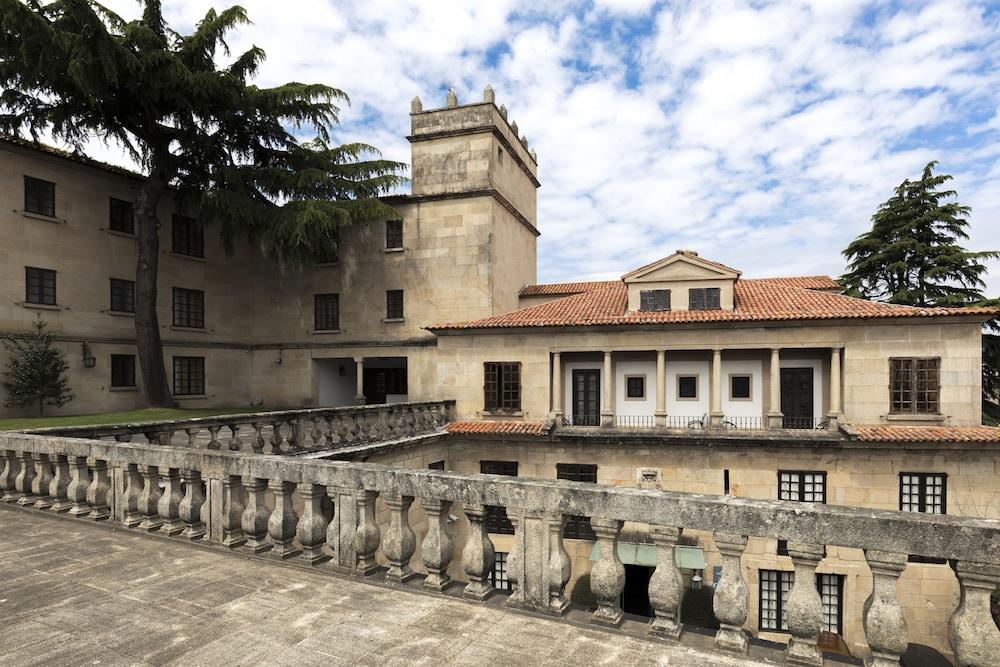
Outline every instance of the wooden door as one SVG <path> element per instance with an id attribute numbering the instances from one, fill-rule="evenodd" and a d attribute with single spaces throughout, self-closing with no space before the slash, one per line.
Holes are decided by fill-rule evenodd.
<path id="1" fill-rule="evenodd" d="M 814 419 L 813 404 L 813 368 L 780 368 L 780 394 L 784 428 L 812 428 Z"/>
<path id="2" fill-rule="evenodd" d="M 596 369 L 577 369 L 572 372 L 573 384 L 573 425 L 596 426 L 600 424 L 600 371 Z"/>

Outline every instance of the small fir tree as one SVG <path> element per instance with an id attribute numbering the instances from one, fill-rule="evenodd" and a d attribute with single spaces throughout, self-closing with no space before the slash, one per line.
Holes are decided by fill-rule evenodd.
<path id="1" fill-rule="evenodd" d="M 8 394 L 4 404 L 8 407 L 29 408 L 37 404 L 40 416 L 44 414 L 44 405 L 60 407 L 74 398 L 66 374 L 70 366 L 61 351 L 54 347 L 52 335 L 48 331 L 45 321 L 36 320 L 28 334 L 20 336 L 5 336 L 1 343 L 11 354 L 8 363 L 8 369 L 4 374 L 7 379 L 3 382 Z"/>

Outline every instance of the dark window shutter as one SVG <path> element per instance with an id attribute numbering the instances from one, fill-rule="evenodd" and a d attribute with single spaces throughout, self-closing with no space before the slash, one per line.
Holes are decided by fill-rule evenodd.
<path id="1" fill-rule="evenodd" d="M 706 288 L 705 293 L 705 309 L 721 309 L 721 288 Z"/>

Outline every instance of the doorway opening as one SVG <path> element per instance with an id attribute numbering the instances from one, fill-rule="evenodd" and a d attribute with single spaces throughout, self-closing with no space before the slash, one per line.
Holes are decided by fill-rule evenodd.
<path id="1" fill-rule="evenodd" d="M 649 582 L 655 568 L 649 566 L 625 564 L 625 586 L 621 598 L 621 605 L 624 612 L 645 617 L 652 617 L 653 613 L 648 594 Z"/>

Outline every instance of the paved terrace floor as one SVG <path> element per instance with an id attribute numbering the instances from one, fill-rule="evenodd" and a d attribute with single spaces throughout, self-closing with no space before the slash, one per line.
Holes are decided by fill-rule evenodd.
<path id="1" fill-rule="evenodd" d="M 0 665 L 218 665 L 223 664 L 322 665 L 624 665 L 731 666 L 764 663 L 714 655 L 698 649 L 643 640 L 467 602 L 381 586 L 256 558 L 252 559 L 215 550 L 0 506 Z"/>

